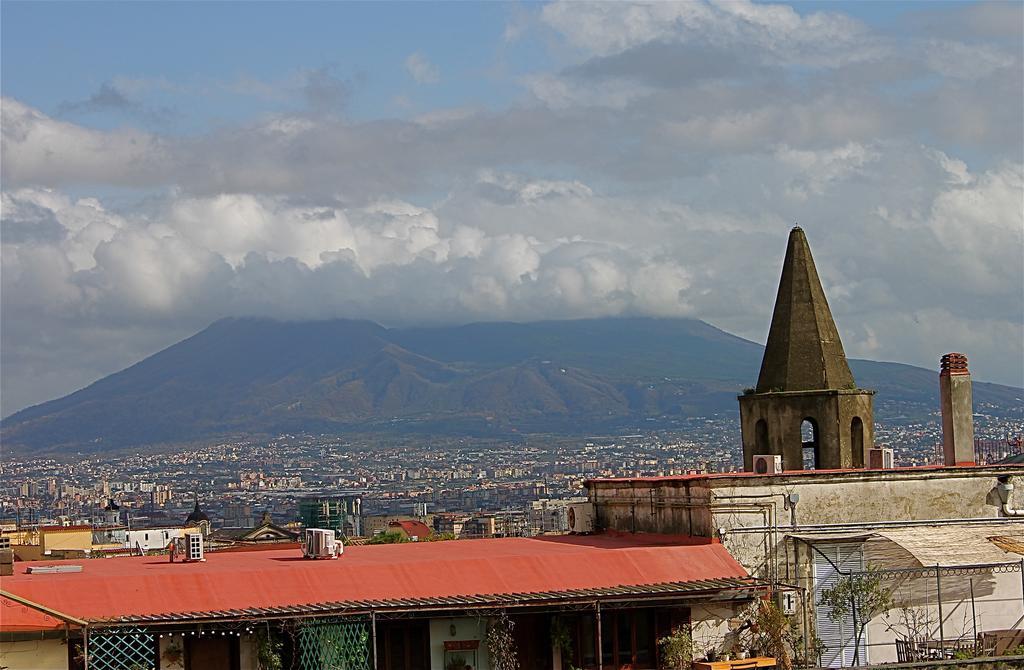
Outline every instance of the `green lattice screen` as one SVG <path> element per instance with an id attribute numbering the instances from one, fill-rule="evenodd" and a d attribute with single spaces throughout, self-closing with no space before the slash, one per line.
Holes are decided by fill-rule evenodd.
<path id="1" fill-rule="evenodd" d="M 300 666 L 303 670 L 370 670 L 370 633 L 368 623 L 362 622 L 323 621 L 303 625 L 299 630 Z"/>
<path id="2" fill-rule="evenodd" d="M 127 628 L 106 631 L 88 636 L 88 654 L 90 670 L 149 670 L 157 667 L 154 635 L 142 628 Z"/>

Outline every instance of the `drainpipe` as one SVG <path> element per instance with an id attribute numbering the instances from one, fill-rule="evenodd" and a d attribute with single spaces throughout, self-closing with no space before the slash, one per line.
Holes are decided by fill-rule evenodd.
<path id="1" fill-rule="evenodd" d="M 1001 477 L 996 487 L 999 497 L 1002 502 L 1002 510 L 1003 514 L 1009 517 L 1024 517 L 1024 509 L 1016 509 L 1012 507 L 1011 500 L 1012 491 L 1014 490 L 1014 484 L 1010 482 L 1007 477 L 1004 481 Z"/>
<path id="2" fill-rule="evenodd" d="M 378 666 L 377 637 L 377 619 L 375 610 L 371 610 L 371 638 L 372 650 L 373 670 L 377 670 Z"/>

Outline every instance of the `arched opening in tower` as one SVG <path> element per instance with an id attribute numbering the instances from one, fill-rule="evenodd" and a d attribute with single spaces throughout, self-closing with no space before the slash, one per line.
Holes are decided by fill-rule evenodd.
<path id="1" fill-rule="evenodd" d="M 863 468 L 865 463 L 864 450 L 864 425 L 862 420 L 859 416 L 855 416 L 851 422 L 851 438 L 852 460 L 853 467 L 858 468 Z"/>
<path id="2" fill-rule="evenodd" d="M 768 426 L 766 419 L 759 419 L 755 426 L 755 454 L 760 455 L 765 455 L 770 454 Z"/>
<path id="3" fill-rule="evenodd" d="M 810 417 L 805 417 L 801 424 L 802 458 L 802 468 L 805 470 L 817 469 L 820 463 L 819 452 L 819 429 L 816 420 Z"/>

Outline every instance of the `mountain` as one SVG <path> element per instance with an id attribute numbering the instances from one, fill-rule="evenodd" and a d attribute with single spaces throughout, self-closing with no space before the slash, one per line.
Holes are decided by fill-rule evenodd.
<path id="1" fill-rule="evenodd" d="M 0 422 L 0 435 L 6 448 L 37 451 L 67 446 L 96 449 L 244 434 L 373 430 L 461 433 L 521 431 L 585 433 L 631 426 L 668 424 L 682 417 L 737 410 L 736 394 L 756 380 L 763 348 L 698 320 L 637 318 L 511 323 L 484 323 L 453 327 L 389 329 L 367 321 L 284 322 L 252 318 L 220 320 L 197 334 L 70 395 L 19 411 Z M 877 415 L 905 413 L 909 407 L 926 413 L 938 408 L 936 372 L 902 364 L 850 361 L 859 386 L 879 390 Z M 976 382 L 975 402 L 1020 411 L 1022 389 Z"/>

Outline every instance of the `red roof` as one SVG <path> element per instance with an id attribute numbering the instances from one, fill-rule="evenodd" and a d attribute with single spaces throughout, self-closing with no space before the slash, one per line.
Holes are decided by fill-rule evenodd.
<path id="1" fill-rule="evenodd" d="M 297 549 L 208 553 L 204 563 L 170 563 L 166 557 L 138 557 L 18 563 L 21 572 L 0 579 L 1 589 L 72 616 L 89 620 L 303 605 L 330 602 L 370 601 L 557 592 L 746 577 L 746 573 L 719 542 L 684 536 L 604 534 L 592 536 L 557 536 L 375 545 L 346 547 L 341 559 L 305 560 Z M 31 565 L 62 563 L 83 565 L 82 572 L 29 575 L 22 570 Z M 4 617 L 0 630 L 19 624 L 17 619 Z"/>
<path id="2" fill-rule="evenodd" d="M 433 533 L 432 529 L 422 522 L 417 520 L 401 520 L 397 521 L 393 521 L 389 523 L 389 528 L 400 529 L 408 536 L 423 539 L 430 537 Z"/>
<path id="3" fill-rule="evenodd" d="M 0 596 L 0 629 L 4 632 L 36 632 L 63 628 L 64 622 L 54 617 L 5 597 Z"/>

